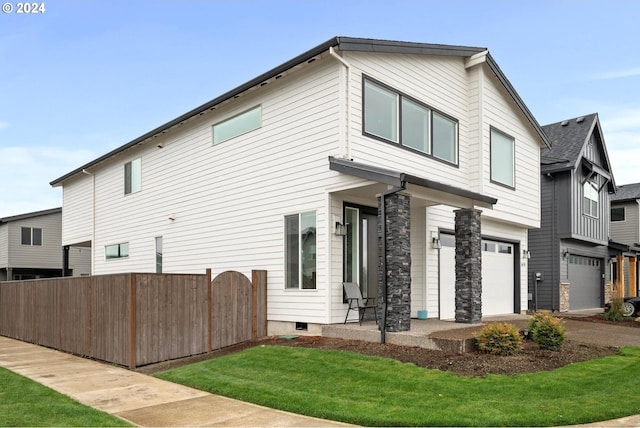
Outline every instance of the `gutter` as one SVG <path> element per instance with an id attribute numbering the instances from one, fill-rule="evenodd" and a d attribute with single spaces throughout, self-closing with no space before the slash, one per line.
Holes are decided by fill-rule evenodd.
<path id="1" fill-rule="evenodd" d="M 344 136 L 344 143 L 340 155 L 350 159 L 350 150 L 351 146 L 350 141 L 350 114 L 351 116 L 350 107 L 351 100 L 350 75 L 351 65 L 343 58 L 335 52 L 334 46 L 329 46 L 329 54 L 337 60 L 344 66 L 346 71 L 345 83 L 345 107 L 346 111 L 341 116 L 342 121 L 341 125 Z"/>

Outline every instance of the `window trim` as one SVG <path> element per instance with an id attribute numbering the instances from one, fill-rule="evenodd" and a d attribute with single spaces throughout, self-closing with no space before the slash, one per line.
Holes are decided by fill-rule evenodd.
<path id="1" fill-rule="evenodd" d="M 142 159 L 140 156 L 129 161 L 124 164 L 124 194 L 127 195 L 134 194 L 140 192 L 142 187 Z M 139 172 L 138 170 L 139 179 L 135 181 L 136 186 L 134 188 L 134 165 L 138 165 Z M 130 166 L 128 171 L 127 169 L 127 165 L 131 165 Z M 131 177 L 127 178 L 128 172 Z"/>
<path id="2" fill-rule="evenodd" d="M 40 247 L 43 246 L 44 236 L 43 229 L 39 227 L 21 226 L 20 233 L 21 233 L 20 238 L 21 245 L 28 246 L 36 246 Z M 35 239 L 34 232 L 36 230 L 40 230 L 39 243 L 35 243 Z M 25 237 L 24 232 L 25 230 L 29 230 L 29 242 L 25 244 L 24 239 Z"/>
<path id="3" fill-rule="evenodd" d="M 105 258 L 105 260 L 109 261 L 110 260 L 117 260 L 125 258 L 129 258 L 130 253 L 129 248 L 129 241 L 115 244 L 105 245 L 104 248 L 105 254 L 104 252 Z M 113 257 L 109 257 L 107 253 L 107 248 L 109 248 L 110 247 L 118 247 L 118 255 Z M 126 254 L 122 254 L 122 249 L 126 244 Z"/>
<path id="4" fill-rule="evenodd" d="M 611 207 L 610 210 L 610 222 L 621 223 L 626 222 L 626 207 L 624 206 L 620 206 L 622 207 Z M 622 219 L 620 220 L 613 220 L 613 210 L 622 210 Z"/>
<path id="5" fill-rule="evenodd" d="M 459 149 L 460 145 L 459 132 L 459 120 L 454 117 L 423 102 L 378 80 L 367 75 L 363 74 L 361 86 L 362 94 L 361 116 L 362 126 L 362 134 L 367 137 L 390 144 L 431 159 L 459 168 Z M 365 94 L 367 82 L 393 93 L 397 96 L 397 105 L 396 128 L 397 142 L 367 131 L 367 126 L 365 118 L 366 112 L 366 96 Z M 428 111 L 429 132 L 428 133 L 428 153 L 402 143 L 402 109 L 403 100 L 406 100 L 423 108 Z M 455 137 L 454 146 L 455 160 L 453 161 L 433 155 L 433 116 L 434 112 L 453 123 Z"/>
<path id="6" fill-rule="evenodd" d="M 318 287 L 317 276 L 318 269 L 317 250 L 317 210 L 308 210 L 284 215 L 283 219 L 284 235 L 284 291 L 317 291 Z M 314 214 L 314 227 L 316 235 L 315 251 L 313 259 L 314 261 L 315 282 L 312 288 L 304 288 L 304 262 L 303 258 L 302 225 L 302 217 L 306 214 Z M 297 266 L 298 270 L 297 274 L 297 286 L 289 286 L 288 281 L 289 258 L 288 239 L 288 228 L 287 219 L 297 217 L 297 224 L 298 228 L 297 235 Z"/>
<path id="7" fill-rule="evenodd" d="M 223 143 L 261 128 L 263 119 L 262 114 L 262 106 L 263 105 L 259 104 L 255 106 L 234 115 L 225 119 L 219 121 L 211 125 L 211 137 L 212 145 L 215 146 Z M 216 142 L 215 132 L 215 128 L 221 125 L 226 124 L 234 120 L 238 119 L 255 111 L 255 110 L 259 110 L 258 114 L 259 116 L 259 120 L 257 126 L 244 129 L 239 132 L 227 137 L 222 137 L 224 138 Z"/>
<path id="8" fill-rule="evenodd" d="M 490 143 L 490 182 L 495 184 L 512 190 L 516 189 L 515 185 L 516 183 L 516 157 L 515 148 L 516 150 L 515 138 L 508 134 L 496 128 L 497 127 L 490 126 L 490 133 L 489 137 Z M 511 185 L 499 181 L 493 177 L 493 168 L 494 164 L 493 153 L 493 134 L 494 132 L 512 141 L 512 178 L 513 184 Z"/>
<path id="9" fill-rule="evenodd" d="M 600 201 L 599 200 L 599 191 L 598 184 L 592 179 L 587 179 L 582 186 L 583 193 L 582 196 L 582 214 L 594 218 L 599 218 Z M 593 186 L 590 188 L 596 192 L 596 199 L 592 199 L 587 196 L 586 191 L 586 186 L 588 185 Z M 591 202 L 596 202 L 596 210 L 595 214 L 591 212 Z M 589 212 L 586 211 L 585 199 L 589 199 L 590 203 L 589 204 Z"/>

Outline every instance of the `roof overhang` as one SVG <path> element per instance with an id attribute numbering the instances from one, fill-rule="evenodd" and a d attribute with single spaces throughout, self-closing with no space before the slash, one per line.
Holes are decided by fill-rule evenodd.
<path id="1" fill-rule="evenodd" d="M 485 62 L 539 135 L 544 144 L 549 148 L 551 144 L 541 127 L 486 49 L 487 48 L 421 43 L 345 37 L 333 37 L 325 42 L 266 72 L 249 81 L 186 113 L 109 152 L 102 156 L 50 182 L 51 186 L 55 187 L 60 186 L 68 179 L 106 161 L 112 157 L 121 153 L 186 122 L 186 121 L 213 109 L 223 102 L 239 96 L 250 89 L 261 85 L 268 81 L 281 75 L 291 69 L 306 62 L 311 62 L 319 55 L 329 50 L 330 47 L 337 47 L 343 51 L 424 55 L 455 56 L 466 58 L 474 57 L 479 58 L 477 54 L 486 53 L 482 56 Z"/>
<path id="2" fill-rule="evenodd" d="M 496 198 L 438 182 L 425 178 L 389 169 L 357 162 L 347 159 L 337 158 L 330 156 L 329 161 L 331 170 L 345 174 L 388 185 L 397 188 L 406 189 L 409 184 L 446 193 L 467 199 L 477 206 L 492 208 L 498 201 Z"/>

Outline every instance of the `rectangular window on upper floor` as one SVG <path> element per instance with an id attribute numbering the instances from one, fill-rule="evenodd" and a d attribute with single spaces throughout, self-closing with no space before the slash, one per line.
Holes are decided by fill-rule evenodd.
<path id="1" fill-rule="evenodd" d="M 491 175 L 490 180 L 495 183 L 514 189 L 515 187 L 515 139 L 491 127 L 490 134 L 490 165 Z"/>
<path id="2" fill-rule="evenodd" d="M 387 142 L 397 144 L 402 147 L 457 166 L 458 160 L 458 122 L 444 113 L 437 111 L 405 94 L 399 92 L 369 78 L 365 77 L 363 81 L 363 134 Z"/>
<path id="3" fill-rule="evenodd" d="M 261 127 L 261 121 L 262 117 L 261 112 L 261 106 L 259 105 L 219 123 L 212 125 L 213 143 L 214 145 L 252 131 Z"/>
<path id="4" fill-rule="evenodd" d="M 625 207 L 612 207 L 610 211 L 610 221 L 613 222 L 624 222 L 626 219 L 626 212 Z"/>
<path id="5" fill-rule="evenodd" d="M 128 194 L 135 193 L 141 190 L 141 157 L 128 162 L 124 166 L 124 183 L 125 181 L 124 191 L 125 195 Z"/>
<path id="6" fill-rule="evenodd" d="M 42 228 L 21 227 L 21 245 L 38 246 L 42 246 Z"/>
<path id="7" fill-rule="evenodd" d="M 589 178 L 583 185 L 583 213 L 590 216 L 594 217 L 598 217 L 599 191 L 597 183 Z"/>
<path id="8" fill-rule="evenodd" d="M 129 242 L 125 243 L 121 243 L 112 245 L 105 246 L 105 259 L 112 259 L 125 258 L 129 256 Z"/>

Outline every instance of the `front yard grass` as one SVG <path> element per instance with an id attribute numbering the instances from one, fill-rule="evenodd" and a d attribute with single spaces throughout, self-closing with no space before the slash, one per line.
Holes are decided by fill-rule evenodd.
<path id="1" fill-rule="evenodd" d="M 0 426 L 42 426 L 46 427 L 55 426 L 65 427 L 72 426 L 94 427 L 113 426 L 131 426 L 124 421 L 108 414 L 83 405 L 66 396 L 4 368 L 0 368 Z"/>
<path id="2" fill-rule="evenodd" d="M 580 424 L 617 418 L 640 413 L 640 401 L 633 399 L 636 394 L 640 369 L 640 348 L 624 347 L 618 355 L 571 365 L 552 371 L 510 376 L 492 375 L 483 378 L 461 377 L 451 373 L 427 369 L 389 359 L 365 356 L 351 352 L 280 346 L 258 346 L 234 354 L 155 374 L 160 378 L 229 397 L 295 413 L 366 426 L 543 426 Z"/>

